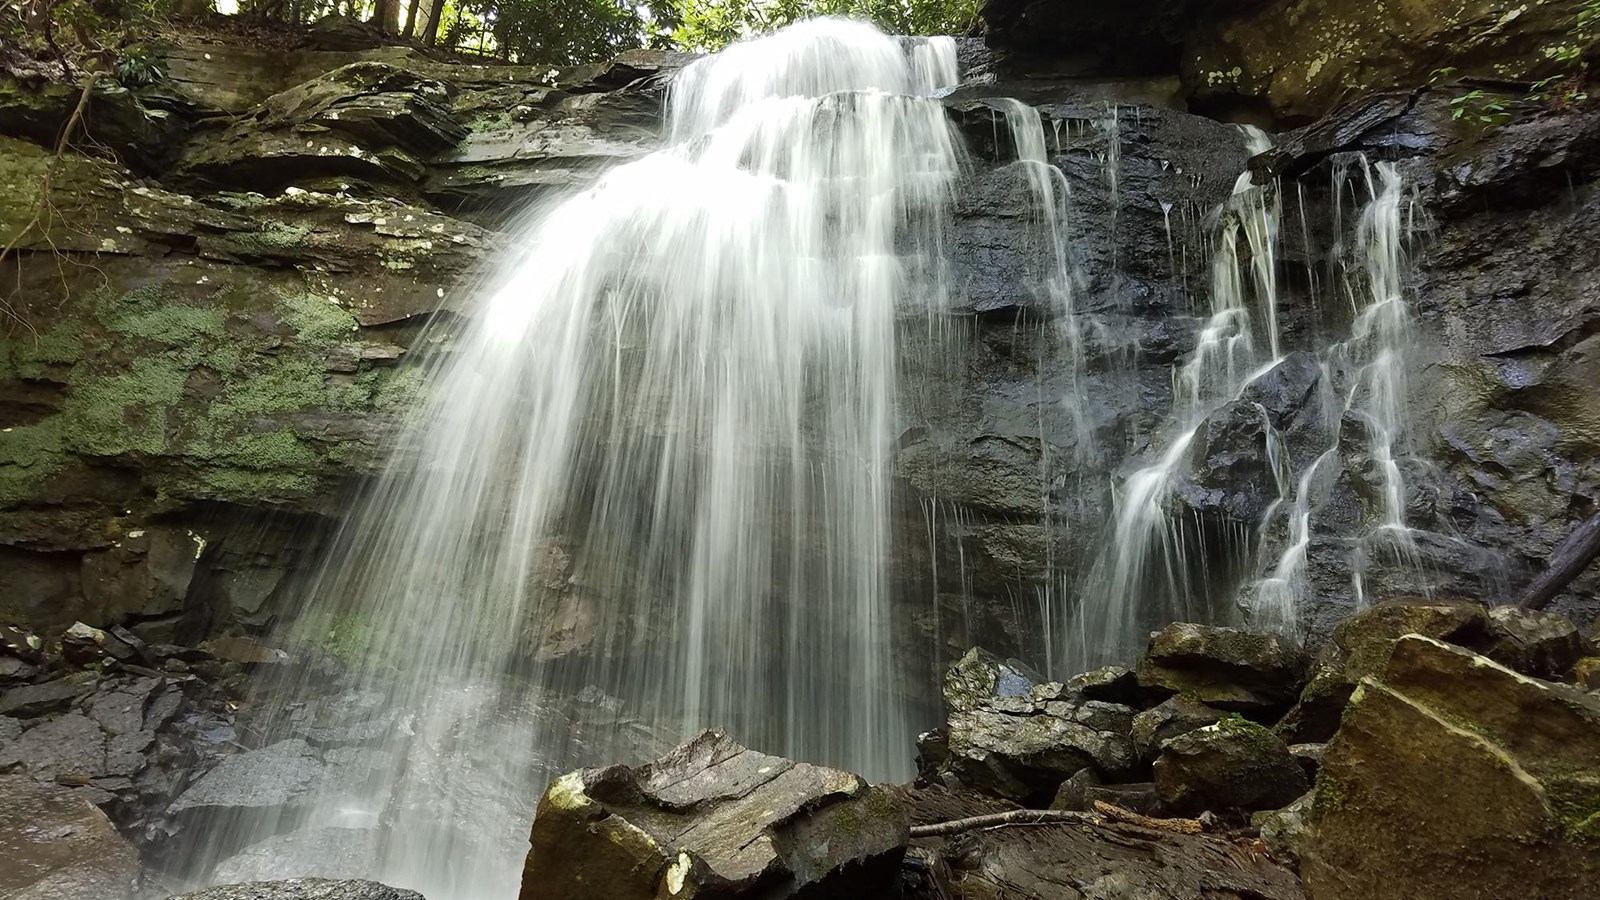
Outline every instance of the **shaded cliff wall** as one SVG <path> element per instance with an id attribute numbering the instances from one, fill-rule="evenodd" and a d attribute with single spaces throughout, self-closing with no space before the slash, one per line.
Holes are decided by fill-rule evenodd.
<path id="1" fill-rule="evenodd" d="M 1439 64 L 1523 59 L 1523 37 L 1491 45 L 1449 37 L 1491 18 L 1404 32 L 1411 43 L 1352 45 L 1299 86 L 1325 49 L 1309 16 L 1275 3 L 1097 5 L 990 6 L 990 49 L 963 47 L 973 82 L 945 101 L 974 155 L 948 239 L 964 306 L 934 330 L 909 317 L 899 457 L 904 535 L 896 563 L 908 684 L 929 701 L 944 661 L 975 642 L 1045 664 L 1059 640 L 1060 611 L 1081 600 L 1082 574 L 1101 549 L 1119 478 L 1161 453 L 1172 413 L 1172 368 L 1190 355 L 1208 304 L 1216 211 L 1249 165 L 1279 178 L 1306 238 L 1280 255 L 1286 349 L 1316 349 L 1349 323 L 1316 299 L 1329 268 L 1337 161 L 1356 151 L 1400 163 L 1426 216 L 1412 244 L 1411 301 L 1416 318 L 1408 511 L 1427 565 L 1373 581 L 1380 596 L 1426 592 L 1501 601 L 1536 570 L 1568 527 L 1593 511 L 1600 474 L 1596 350 L 1595 116 L 1592 107 L 1526 104 L 1510 122 L 1488 129 L 1450 118 L 1457 87 L 1374 96 L 1333 111 L 1352 91 L 1419 87 Z M 461 66 L 403 49 L 272 51 L 188 42 L 165 50 L 171 80 L 139 94 L 103 87 L 89 105 L 88 134 L 102 149 L 57 163 L 46 225 L 2 271 L 14 311 L 0 360 L 0 614 L 40 626 L 126 623 L 161 641 L 267 628 L 366 475 L 379 465 L 424 374 L 406 363 L 422 340 L 448 347 L 454 311 L 528 206 L 653 146 L 667 59 L 643 54 L 583 70 Z M 1064 323 L 1027 275 L 1042 264 L 1024 181 L 1013 168 L 998 97 L 1018 97 L 1044 113 L 1049 155 L 1071 185 L 1070 233 L 1086 340 L 1082 380 L 1067 377 Z M 1 224 L 12 231 L 32 218 L 52 136 L 78 99 L 73 89 L 10 83 L 0 88 Z M 1330 499 L 1312 556 L 1305 622 L 1319 631 L 1350 609 L 1353 536 L 1373 513 L 1354 476 Z M 1246 66 L 1224 87 L 1185 54 L 1217 33 L 1300 57 Z M 1317 120 L 1253 162 L 1240 129 L 1194 111 L 1275 125 Z M 1237 618 L 1234 595 L 1252 560 L 1217 559 L 1218 582 L 1197 616 Z M 1282 537 L 1210 510 L 1202 517 L 1224 546 L 1273 548 Z M 1265 447 L 1235 448 L 1248 475 L 1225 489 L 1246 508 L 1260 500 Z M 1327 4 L 1364 37 L 1386 33 L 1388 5 Z M 1589 618 L 1600 583 L 1581 578 L 1557 607 Z M 1526 12 L 1513 23 L 1537 36 L 1557 27 Z M 1415 45 L 1440 51 L 1420 69 Z M 1118 49 L 1089 60 L 1084 46 Z"/>

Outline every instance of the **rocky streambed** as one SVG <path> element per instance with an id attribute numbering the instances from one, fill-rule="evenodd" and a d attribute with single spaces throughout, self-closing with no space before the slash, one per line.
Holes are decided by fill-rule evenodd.
<path id="1" fill-rule="evenodd" d="M 1183 623 L 1156 632 L 1134 667 L 1108 666 L 1058 683 L 979 648 L 967 652 L 944 676 L 945 726 L 920 737 L 915 783 L 872 786 L 853 774 L 763 754 L 718 731 L 705 732 L 647 764 L 584 769 L 554 779 L 538 806 L 521 897 L 587 900 L 666 897 L 1147 898 L 1574 898 L 1586 896 L 1600 868 L 1600 646 L 1561 615 L 1464 604 L 1382 603 L 1346 620 L 1313 658 L 1274 635 Z M 383 727 L 343 696 L 344 721 L 308 719 L 302 737 L 241 753 L 250 726 L 229 695 L 247 669 L 320 664 L 336 683 L 337 663 L 235 640 L 202 651 L 163 648 L 82 627 L 57 645 L 9 631 L 3 657 L 11 676 L 0 698 L 0 792 L 6 797 L 0 844 L 15 863 L 0 880 L 5 897 L 165 897 L 163 852 L 239 813 L 276 805 L 289 812 L 311 793 L 356 776 L 362 749 Z M 311 880 L 208 889 L 193 898 L 374 899 L 416 896 L 367 883 Z M 227 872 L 270 877 L 277 845 L 270 841 L 237 855 Z M 326 843 L 332 860 L 340 828 L 298 836 Z"/>

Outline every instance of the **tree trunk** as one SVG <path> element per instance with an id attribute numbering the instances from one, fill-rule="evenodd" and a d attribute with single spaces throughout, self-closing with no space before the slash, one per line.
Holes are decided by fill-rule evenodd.
<path id="1" fill-rule="evenodd" d="M 398 0 L 375 0 L 373 15 L 370 21 L 381 30 L 388 33 L 395 33 L 398 29 Z"/>
<path id="2" fill-rule="evenodd" d="M 408 39 L 414 38 L 417 19 L 417 9 L 423 0 L 408 0 L 407 13 L 400 33 L 404 37 Z"/>
<path id="3" fill-rule="evenodd" d="M 436 43 L 446 0 L 431 0 L 430 10 L 422 37 L 424 44 L 431 46 Z"/>
<path id="4" fill-rule="evenodd" d="M 1551 555 L 1548 568 L 1532 583 L 1518 603 L 1524 609 L 1541 610 L 1591 563 L 1600 553 L 1600 512 L 1577 527 Z"/>

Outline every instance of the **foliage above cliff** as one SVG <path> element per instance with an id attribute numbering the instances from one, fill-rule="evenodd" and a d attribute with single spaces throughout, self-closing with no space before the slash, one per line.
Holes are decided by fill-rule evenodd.
<path id="1" fill-rule="evenodd" d="M 809 17 L 829 15 L 866 19 L 895 34 L 961 34 L 976 28 L 980 0 L 597 0 L 14 0 L 0 20 L 0 48 L 22 49 L 63 60 L 99 55 L 117 71 L 120 80 L 142 84 L 158 80 L 160 73 L 139 65 L 138 52 L 121 49 L 172 24 L 194 23 L 226 30 L 288 26 L 289 32 L 319 21 L 324 41 L 366 43 L 411 43 L 519 63 L 562 65 L 595 62 L 641 46 L 705 51 Z M 203 18 L 214 13 L 229 14 L 224 18 Z"/>

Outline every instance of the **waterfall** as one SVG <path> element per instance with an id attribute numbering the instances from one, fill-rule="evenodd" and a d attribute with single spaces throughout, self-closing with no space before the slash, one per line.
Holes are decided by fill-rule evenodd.
<path id="1" fill-rule="evenodd" d="M 1103 549 L 1076 590 L 1077 604 L 1067 615 L 1061 646 L 1069 668 L 1128 659 L 1147 629 L 1163 622 L 1213 619 L 1202 604 L 1208 592 L 1204 559 L 1193 524 L 1175 517 L 1169 508 L 1169 495 L 1199 431 L 1207 418 L 1258 375 L 1276 363 L 1278 357 L 1276 251 L 1278 213 L 1275 188 L 1255 185 L 1248 171 L 1238 179 L 1231 201 L 1221 213 L 1221 232 L 1212 263 L 1210 314 L 1187 361 L 1174 371 L 1173 418 L 1177 426 L 1157 460 L 1129 474 L 1115 497 L 1115 516 L 1103 541 Z M 1255 154 L 1271 146 L 1262 131 L 1245 129 L 1245 145 Z M 1264 357 L 1256 347 L 1265 342 L 1272 355 Z"/>
<path id="2" fill-rule="evenodd" d="M 432 900 L 515 897 L 533 805 L 553 771 L 654 756 L 697 728 L 719 725 L 750 747 L 893 780 L 910 776 L 913 728 L 894 681 L 888 612 L 889 460 L 896 423 L 897 319 L 939 315 L 946 296 L 937 244 L 961 157 L 942 105 L 927 96 L 955 80 L 954 41 L 942 37 L 903 44 L 861 23 L 816 19 L 692 63 L 671 82 L 663 150 L 615 169 L 535 223 L 435 370 L 431 402 L 412 438 L 417 457 L 395 462 L 340 536 L 303 617 L 309 630 L 345 627 L 362 634 L 354 667 L 390 729 L 364 753 L 362 775 L 330 787 L 310 822 L 375 829 L 373 851 L 345 872 L 419 890 Z M 287 720 L 315 706 L 319 684 L 280 687 L 271 701 Z M 289 823 L 255 823 L 267 835 Z"/>

